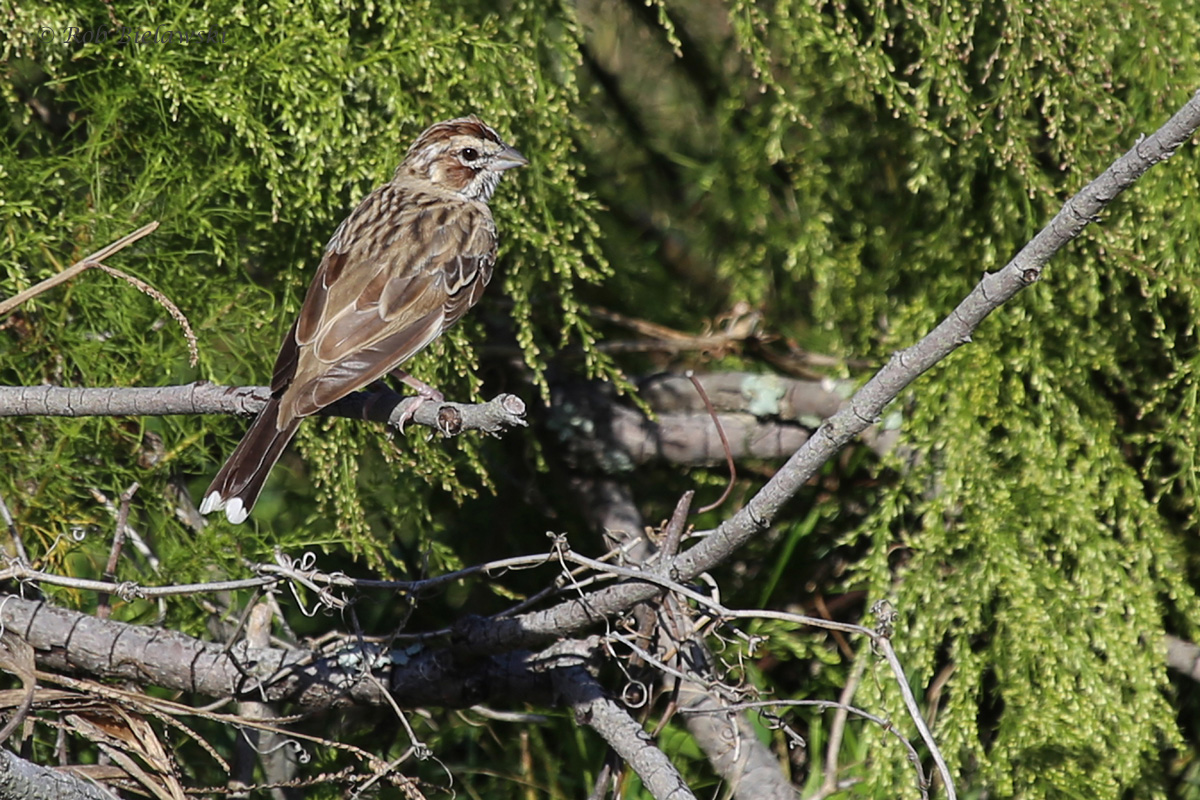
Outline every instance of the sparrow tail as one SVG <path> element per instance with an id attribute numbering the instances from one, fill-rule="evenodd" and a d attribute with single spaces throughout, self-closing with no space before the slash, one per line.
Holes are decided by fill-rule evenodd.
<path id="1" fill-rule="evenodd" d="M 227 518 L 231 523 L 240 524 L 247 518 L 255 503 L 271 470 L 294 435 L 301 420 L 295 417 L 281 429 L 277 427 L 279 400 L 273 397 L 255 419 L 240 442 L 211 483 L 199 508 L 201 515 L 224 509 Z"/>

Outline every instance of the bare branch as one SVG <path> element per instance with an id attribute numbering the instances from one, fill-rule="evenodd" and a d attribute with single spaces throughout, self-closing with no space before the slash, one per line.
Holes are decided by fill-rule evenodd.
<path id="1" fill-rule="evenodd" d="M 635 721 L 623 707 L 607 696 L 603 688 L 586 669 L 587 653 L 580 653 L 572 661 L 561 661 L 553 673 L 554 685 L 573 710 L 578 723 L 593 728 L 637 773 L 645 786 L 656 800 L 694 800 L 694 796 L 675 767 L 654 744 L 644 728 Z"/>
<path id="2" fill-rule="evenodd" d="M 896 739 L 908 751 L 908 759 L 916 771 L 919 790 L 923 798 L 928 798 L 928 785 L 921 763 L 921 758 L 916 748 L 885 719 L 840 701 L 812 700 L 767 700 L 765 701 L 751 701 L 732 704 L 723 709 L 709 710 L 700 709 L 693 712 L 698 714 L 711 713 L 727 713 L 732 710 L 773 709 L 784 707 L 812 707 L 826 709 L 836 709 L 840 712 L 862 718 L 874 723 Z"/>
<path id="3" fill-rule="evenodd" d="M 590 384 L 572 389 L 572 394 L 585 395 L 591 417 L 603 417 L 609 421 L 594 443 L 577 442 L 581 448 L 602 448 L 619 455 L 616 461 L 626 466 L 660 460 L 689 465 L 715 465 L 726 458 L 726 450 L 712 420 L 686 377 L 659 376 L 644 382 L 644 396 L 659 413 L 655 421 L 618 401 L 605 387 Z M 823 419 L 845 404 L 844 384 L 801 381 L 739 373 L 718 373 L 696 377 L 713 396 L 718 426 L 726 432 L 734 458 L 783 459 L 794 453 Z M 270 396 L 267 387 L 228 387 L 201 382 L 161 387 L 102 387 L 96 388 L 0 386 L 0 416 L 154 416 L 180 414 L 255 414 Z M 462 430 L 483 430 L 492 434 L 524 423 L 525 405 L 512 395 L 501 395 L 483 406 L 449 403 L 420 405 L 415 422 L 439 430 L 457 432 L 460 418 Z M 358 392 L 319 413 L 395 424 L 405 398 L 389 391 Z M 896 432 L 872 429 L 864 433 L 864 441 L 879 453 L 891 449 Z M 684 395 L 678 394 L 680 381 L 687 389 Z"/>
<path id="4" fill-rule="evenodd" d="M 588 462 L 607 473 L 616 474 L 638 465 L 658 460 L 687 465 L 715 465 L 724 462 L 728 451 L 736 459 L 786 459 L 797 451 L 824 420 L 846 404 L 852 389 L 850 382 L 816 382 L 734 372 L 694 376 L 718 412 L 714 421 L 697 391 L 686 376 L 660 375 L 639 382 L 639 396 L 655 411 L 655 419 L 618 399 L 611 387 L 591 382 L 556 387 L 554 402 L 547 411 L 573 461 Z M 875 425 L 863 434 L 863 442 L 880 454 L 893 448 L 898 433 Z M 718 431 L 724 431 L 727 444 Z"/>
<path id="5" fill-rule="evenodd" d="M 684 682 L 679 687 L 679 712 L 689 730 L 706 753 L 714 768 L 728 781 L 735 797 L 759 800 L 793 800 L 797 794 L 781 773 L 779 763 L 770 749 L 758 743 L 756 730 L 741 708 L 725 701 L 717 694 L 691 682 Z"/>
<path id="6" fill-rule="evenodd" d="M 297 777 L 295 752 L 286 747 L 281 746 L 286 740 L 278 734 L 269 731 L 255 730 L 242 730 L 235 745 L 236 765 L 230 774 L 229 789 L 236 791 L 252 785 L 254 778 L 254 767 L 257 761 L 261 763 L 266 783 L 285 783 Z M 251 609 L 245 629 L 246 642 L 251 648 L 262 649 L 269 647 L 272 612 L 271 604 L 259 601 Z M 239 704 L 239 713 L 247 718 L 274 721 L 278 716 L 271 704 L 260 702 L 256 700 L 246 700 Z M 281 793 L 275 793 L 275 797 L 284 797 Z"/>
<path id="7" fill-rule="evenodd" d="M 67 771 L 48 768 L 31 763 L 4 749 L 0 749 L 0 798 L 21 798 L 25 800 L 116 800 L 116 796 L 94 782 L 76 776 Z"/>
<path id="8" fill-rule="evenodd" d="M 1164 638 L 1167 660 L 1167 666 L 1196 681 L 1200 681 L 1200 646 L 1168 634 Z"/>
<path id="9" fill-rule="evenodd" d="M 792 379 L 768 373 L 728 372 L 714 372 L 695 375 L 710 403 L 720 413 L 737 413 L 792 422 L 802 422 L 814 427 L 839 410 L 853 392 L 855 383 L 850 381 L 823 380 L 819 381 Z M 706 414 L 709 407 L 703 396 L 696 392 L 691 374 L 657 374 L 638 381 L 639 396 L 659 413 Z"/>
<path id="10" fill-rule="evenodd" d="M 853 698 L 867 665 L 867 659 L 860 657 L 855 660 L 839 699 L 839 705 L 830 728 L 826 750 L 824 769 L 825 773 L 822 785 L 815 796 L 805 800 L 816 800 L 833 794 L 841 789 L 842 785 L 838 778 L 840 750 L 844 735 L 846 723 Z"/>
<path id="11" fill-rule="evenodd" d="M 482 703 L 554 705 L 554 695 L 542 658 L 529 652 L 515 652 L 491 658 L 462 660 L 443 650 L 405 651 L 400 661 L 379 645 L 356 643 L 327 652 L 302 649 L 256 648 L 243 641 L 229 646 L 201 641 L 177 632 L 106 620 L 6 594 L 0 601 L 0 624 L 32 645 L 39 667 L 63 673 L 80 671 L 100 679 L 117 679 L 220 698 L 231 697 L 271 702 L 287 700 L 313 710 L 348 704 L 372 706 L 389 704 L 388 693 L 402 707 L 436 706 L 462 709 Z M 381 684 L 370 671 L 382 676 Z"/>
<path id="12" fill-rule="evenodd" d="M 190 384 L 144 388 L 79 388 L 48 386 L 24 387 L 0 387 L 0 416 L 156 416 L 182 414 L 256 414 L 266 403 L 270 395 L 269 387 L 228 387 L 202 382 Z M 513 394 L 502 394 L 483 404 L 466 404 L 450 402 L 420 404 L 412 421 L 451 436 L 470 429 L 496 434 L 507 428 L 525 425 L 525 403 Z M 322 410 L 318 414 L 382 422 L 398 428 L 405 397 L 389 390 L 355 392 Z"/>
<path id="13" fill-rule="evenodd" d="M 109 558 L 104 571 L 104 578 L 111 581 L 116 575 L 118 563 L 125 539 L 132 497 L 141 486 L 136 480 L 121 496 Z M 97 617 L 104 619 L 108 618 L 111 610 L 109 603 L 110 595 L 106 592 L 102 592 L 98 599 Z"/>
<path id="14" fill-rule="evenodd" d="M 29 560 L 22 538 L 9 509 L 2 495 L 0 495 L 0 519 L 3 520 L 12 542 L 16 557 L 23 561 Z"/>

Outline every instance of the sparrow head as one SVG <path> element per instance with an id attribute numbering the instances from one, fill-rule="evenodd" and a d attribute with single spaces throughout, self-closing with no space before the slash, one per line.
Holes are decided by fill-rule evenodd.
<path id="1" fill-rule="evenodd" d="M 410 148 L 396 174 L 397 179 L 408 177 L 426 181 L 437 187 L 469 199 L 487 202 L 491 198 L 503 171 L 530 163 L 521 153 L 504 142 L 496 131 L 472 115 L 434 124 L 422 132 Z"/>

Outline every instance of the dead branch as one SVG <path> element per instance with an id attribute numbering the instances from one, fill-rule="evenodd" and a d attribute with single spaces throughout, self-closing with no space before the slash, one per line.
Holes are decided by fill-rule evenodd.
<path id="1" fill-rule="evenodd" d="M 625 709 L 606 694 L 603 688 L 585 667 L 588 659 L 587 654 L 579 654 L 571 661 L 561 663 L 553 674 L 555 686 L 572 709 L 578 723 L 592 728 L 637 772 L 643 783 L 656 800 L 696 800 L 694 796 L 675 767 L 655 745 L 643 727 L 636 722 Z"/>
<path id="2" fill-rule="evenodd" d="M 67 771 L 43 767 L 29 762 L 6 750 L 0 748 L 0 798 L 19 800 L 116 800 L 116 796 L 94 782 L 74 775 Z"/>
<path id="3" fill-rule="evenodd" d="M 389 704 L 387 693 L 402 707 L 438 706 L 463 709 L 480 703 L 509 704 L 524 702 L 553 706 L 553 690 L 534 653 L 514 652 L 493 658 L 460 660 L 445 651 L 432 648 L 411 654 L 403 664 L 395 664 L 377 645 L 352 643 L 333 652 L 253 647 L 243 640 L 231 646 L 201 641 L 177 632 L 107 620 L 6 594 L 0 602 L 0 625 L 30 644 L 40 669 L 64 672 L 81 672 L 99 679 L 119 679 L 218 698 L 230 697 L 268 702 L 291 701 L 311 711 L 348 704 L 374 706 Z"/>
<path id="4" fill-rule="evenodd" d="M 48 386 L 0 387 L 0 416 L 157 416 L 183 414 L 235 414 L 253 416 L 265 405 L 270 395 L 268 386 L 230 387 L 201 382 L 181 385 L 141 388 L 79 388 Z M 450 436 L 470 429 L 496 434 L 510 427 L 525 425 L 525 403 L 515 395 L 501 394 L 484 404 L 468 404 L 449 402 L 420 404 L 412 421 Z M 323 415 L 381 422 L 397 427 L 407 398 L 390 390 L 382 389 L 354 393 L 318 412 Z"/>

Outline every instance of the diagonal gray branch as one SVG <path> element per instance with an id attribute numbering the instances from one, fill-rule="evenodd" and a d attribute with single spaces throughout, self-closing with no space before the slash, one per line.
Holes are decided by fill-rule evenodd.
<path id="1" fill-rule="evenodd" d="M 607 695 L 601 685 L 585 668 L 587 657 L 583 654 L 574 657 L 574 663 L 562 660 L 552 674 L 555 687 L 573 710 L 578 723 L 595 729 L 615 752 L 636 771 L 643 784 L 656 800 L 696 800 L 694 796 L 673 764 L 653 742 L 644 728 L 635 721 L 623 707 Z"/>
<path id="2" fill-rule="evenodd" d="M 829 458 L 882 416 L 884 408 L 919 376 L 967 342 L 986 317 L 1022 290 L 1038 281 L 1050 258 L 1080 234 L 1114 198 L 1134 184 L 1148 169 L 1172 156 L 1200 127 L 1200 92 L 1195 93 L 1178 113 L 1153 134 L 1139 141 L 1103 173 L 1066 202 L 1056 216 L 1000 271 L 985 275 L 975 288 L 936 328 L 915 345 L 899 352 L 852 398 L 849 405 L 829 419 L 737 514 L 727 520 L 696 546 L 681 554 L 672 568 L 689 580 L 722 561 L 769 524 L 780 510 Z"/>
<path id="3" fill-rule="evenodd" d="M 1024 288 L 1038 281 L 1049 259 L 1080 233 L 1110 201 L 1137 181 L 1147 170 L 1171 156 L 1200 129 L 1200 92 L 1195 93 L 1177 114 L 1152 135 L 1141 139 L 1102 174 L 1067 201 L 1051 222 L 1000 271 L 985 275 L 970 294 L 936 328 L 915 345 L 899 352 L 836 414 L 826 421 L 743 508 L 674 560 L 654 568 L 681 581 L 691 580 L 729 558 L 736 550 L 768 527 L 783 507 L 827 460 L 881 417 L 885 407 L 922 374 L 968 341 L 985 318 Z M 588 628 L 597 620 L 618 614 L 661 593 L 659 588 L 648 583 L 628 582 L 594 591 L 585 597 L 568 600 L 554 607 L 497 620 L 464 620 L 455 628 L 460 649 L 482 654 L 529 646 Z"/>

